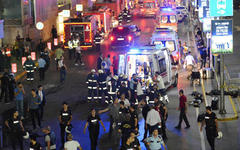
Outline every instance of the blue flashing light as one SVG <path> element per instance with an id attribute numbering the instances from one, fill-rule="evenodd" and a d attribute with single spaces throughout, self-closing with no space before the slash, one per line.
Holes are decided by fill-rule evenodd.
<path id="1" fill-rule="evenodd" d="M 170 8 L 163 8 L 162 11 L 172 11 L 172 9 Z"/>
<path id="2" fill-rule="evenodd" d="M 131 51 L 129 52 L 137 52 L 135 53 L 139 52 L 139 49 L 133 48 L 129 50 Z"/>

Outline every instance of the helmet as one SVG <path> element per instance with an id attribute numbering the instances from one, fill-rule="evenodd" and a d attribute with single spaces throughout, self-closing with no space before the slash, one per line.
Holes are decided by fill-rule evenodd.
<path id="1" fill-rule="evenodd" d="M 23 139 L 29 139 L 29 133 L 25 131 L 23 133 Z"/>
<path id="2" fill-rule="evenodd" d="M 122 73 L 118 76 L 120 77 L 123 77 L 124 75 Z"/>
<path id="3" fill-rule="evenodd" d="M 126 79 L 127 79 L 127 75 L 123 75 L 123 78 Z"/>
<path id="4" fill-rule="evenodd" d="M 96 72 L 95 69 L 92 69 L 91 72 L 94 73 Z"/>
<path id="5" fill-rule="evenodd" d="M 72 128 L 73 128 L 71 124 L 69 125 L 67 125 L 65 129 L 66 134 L 67 133 L 71 133 Z"/>
<path id="6" fill-rule="evenodd" d="M 113 78 L 113 79 L 118 80 L 118 76 L 115 75 Z"/>
<path id="7" fill-rule="evenodd" d="M 98 73 L 103 73 L 103 70 L 100 69 L 99 71 L 98 69 Z"/>
<path id="8" fill-rule="evenodd" d="M 223 136 L 222 132 L 220 130 L 218 133 L 217 139 L 221 139 Z"/>

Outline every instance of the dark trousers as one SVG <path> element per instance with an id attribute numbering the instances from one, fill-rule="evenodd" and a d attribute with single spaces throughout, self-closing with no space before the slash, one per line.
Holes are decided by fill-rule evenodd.
<path id="1" fill-rule="evenodd" d="M 203 57 L 201 60 L 201 68 L 206 66 L 206 57 Z"/>
<path id="2" fill-rule="evenodd" d="M 215 150 L 215 142 L 216 132 L 216 128 L 206 128 L 206 134 L 208 142 L 211 148 L 211 150 Z"/>
<path id="3" fill-rule="evenodd" d="M 166 132 L 166 124 L 164 120 L 163 119 L 162 117 L 162 123 L 161 121 L 162 128 L 161 129 L 162 133 L 162 137 L 164 140 L 167 139 Z"/>
<path id="4" fill-rule="evenodd" d="M 45 68 L 39 68 L 39 73 L 40 81 L 43 80 L 44 80 L 45 76 Z"/>
<path id="5" fill-rule="evenodd" d="M 82 64 L 81 54 L 80 53 L 76 53 L 76 57 L 75 62 L 76 63 L 80 62 L 78 63 Z"/>
<path id="6" fill-rule="evenodd" d="M 27 81 L 33 81 L 34 79 L 34 72 L 27 72 Z"/>
<path id="7" fill-rule="evenodd" d="M 98 94 L 98 99 L 101 100 L 102 100 L 103 93 L 105 97 L 105 99 L 108 99 L 108 96 L 107 89 L 102 90 L 104 89 L 99 89 Z"/>
<path id="8" fill-rule="evenodd" d="M 36 128 L 35 117 L 37 118 L 38 124 L 40 128 L 41 126 L 41 122 L 39 113 L 39 109 L 30 109 L 31 118 L 33 127 L 35 129 Z"/>
<path id="9" fill-rule="evenodd" d="M 1 100 L 4 96 L 5 103 L 9 102 L 8 101 L 8 96 L 9 92 L 8 94 L 8 88 L 6 87 L 2 87 L 1 89 L 1 93 L 0 102 Z"/>
<path id="10" fill-rule="evenodd" d="M 66 77 L 66 70 L 61 68 L 60 71 L 60 81 L 61 83 L 65 81 Z"/>
<path id="11" fill-rule="evenodd" d="M 144 135 L 143 139 L 146 139 L 147 137 L 147 135 L 149 131 L 149 126 L 145 124 L 144 127 Z"/>
<path id="12" fill-rule="evenodd" d="M 43 119 L 44 109 L 44 104 L 40 104 L 39 109 L 40 119 L 42 120 Z"/>
<path id="13" fill-rule="evenodd" d="M 89 129 L 89 133 L 91 144 L 91 150 L 96 150 L 97 144 L 99 133 L 99 126 L 97 129 L 93 130 L 94 129 Z"/>
<path id="14" fill-rule="evenodd" d="M 181 127 L 182 120 L 184 120 L 184 121 L 186 125 L 186 126 L 190 126 L 185 112 L 185 108 L 181 108 L 180 112 L 179 119 L 178 127 Z"/>
<path id="15" fill-rule="evenodd" d="M 65 141 L 66 138 L 66 142 L 67 141 L 67 137 L 68 133 L 67 134 L 65 139 L 65 134 L 66 134 L 65 129 L 67 125 L 65 122 L 64 124 L 60 124 L 61 136 L 61 141 L 62 147 L 64 145 Z"/>
<path id="16" fill-rule="evenodd" d="M 96 44 L 96 51 L 100 51 L 101 49 L 101 45 L 100 44 Z"/>
<path id="17" fill-rule="evenodd" d="M 19 132 L 13 132 L 15 133 L 10 133 L 10 137 L 12 148 L 14 150 L 16 150 L 17 141 L 19 143 L 20 147 L 21 150 L 23 150 L 23 141 L 22 134 Z"/>
<path id="18" fill-rule="evenodd" d="M 92 86 L 91 89 L 89 87 L 88 92 L 88 100 L 93 100 L 93 99 L 97 100 L 98 98 L 97 93 L 97 89 L 92 89 Z"/>
<path id="19" fill-rule="evenodd" d="M 135 90 L 131 90 L 133 89 L 129 90 L 131 91 L 131 96 L 130 103 L 135 103 L 136 101 L 136 94 Z"/>
<path id="20" fill-rule="evenodd" d="M 73 55 L 74 50 L 73 49 L 69 49 L 69 60 L 71 60 Z"/>

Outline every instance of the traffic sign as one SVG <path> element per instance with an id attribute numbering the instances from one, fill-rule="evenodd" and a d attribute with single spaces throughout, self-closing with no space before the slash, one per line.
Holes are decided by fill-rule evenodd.
<path id="1" fill-rule="evenodd" d="M 211 41 L 211 50 L 213 54 L 216 53 L 233 53 L 233 43 L 232 26 L 232 20 L 212 20 L 211 25 L 212 31 L 211 36 L 212 34 Z"/>
<path id="2" fill-rule="evenodd" d="M 38 30 L 42 30 L 44 28 L 44 24 L 41 22 L 37 22 L 36 27 Z"/>
<path id="3" fill-rule="evenodd" d="M 227 16 L 233 16 L 233 0 L 210 0 L 210 16 L 214 17 Z"/>

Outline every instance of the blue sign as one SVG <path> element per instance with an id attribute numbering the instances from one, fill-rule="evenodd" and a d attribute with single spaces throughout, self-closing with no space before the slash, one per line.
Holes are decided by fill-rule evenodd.
<path id="1" fill-rule="evenodd" d="M 214 17 L 225 16 L 233 16 L 233 0 L 210 0 L 210 16 Z"/>
<path id="2" fill-rule="evenodd" d="M 3 38 L 4 38 L 4 20 L 0 20 L 0 39 Z"/>
<path id="3" fill-rule="evenodd" d="M 204 6 L 203 9 L 203 18 L 210 18 L 210 11 L 208 6 Z"/>
<path id="4" fill-rule="evenodd" d="M 213 54 L 220 53 L 233 53 L 233 43 L 232 26 L 232 20 L 212 20 L 211 25 L 212 31 L 211 36 L 212 34 L 211 43 L 211 50 Z"/>

